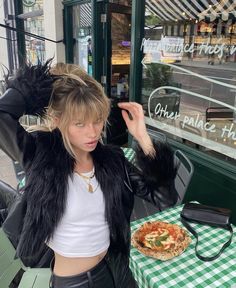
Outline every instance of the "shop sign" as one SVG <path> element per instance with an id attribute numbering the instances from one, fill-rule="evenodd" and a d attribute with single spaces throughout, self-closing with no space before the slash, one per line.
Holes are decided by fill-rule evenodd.
<path id="1" fill-rule="evenodd" d="M 183 52 L 189 52 L 189 50 L 185 50 L 188 48 L 186 46 L 184 51 L 182 48 L 184 43 L 184 39 L 180 37 L 162 37 L 162 39 L 160 40 L 154 40 L 146 39 L 144 38 L 142 43 L 141 50 L 143 47 L 143 52 L 151 54 L 152 60 L 151 58 L 151 62 L 159 62 L 157 61 L 166 62 L 171 62 L 178 61 L 182 60 Z"/>
<path id="2" fill-rule="evenodd" d="M 200 114 L 196 114 L 195 116 L 183 115 L 177 112 L 168 112 L 168 108 L 166 104 L 164 108 L 159 102 L 155 107 L 154 111 L 154 115 L 151 115 L 151 113 L 149 113 L 149 117 L 152 118 L 158 115 L 158 117 L 163 117 L 167 119 L 176 120 L 181 118 L 183 120 L 181 125 L 183 129 L 187 126 L 192 126 L 190 127 L 196 128 L 205 132 L 209 132 L 212 133 L 216 132 L 216 126 L 214 123 L 206 122 L 203 120 Z M 233 122 L 229 125 L 225 125 L 221 128 L 220 137 L 223 138 L 228 138 L 236 141 L 236 127 Z M 149 110 L 150 112 L 150 107 Z"/>
<path id="3" fill-rule="evenodd" d="M 230 157 L 236 160 L 236 154 L 234 145 L 227 143 L 236 143 L 236 107 L 229 105 L 225 103 L 208 97 L 194 92 L 181 89 L 183 93 L 204 99 L 230 109 L 233 112 L 234 118 L 232 122 L 225 122 L 222 127 L 215 122 L 207 121 L 205 117 L 200 113 L 187 113 L 178 109 L 177 111 L 173 112 L 173 107 L 163 104 L 163 101 L 168 95 L 158 93 L 163 89 L 179 89 L 171 86 L 162 86 L 154 90 L 150 95 L 148 101 L 148 117 L 146 117 L 146 123 L 149 125 L 165 131 L 179 137 L 184 138 L 213 150 L 217 151 Z M 200 131 L 197 136 L 194 131 Z"/>
<path id="4" fill-rule="evenodd" d="M 162 37 L 161 40 L 152 40 L 143 38 L 141 46 L 141 50 L 146 54 L 148 54 L 148 62 L 156 63 L 157 62 L 168 62 L 168 63 L 182 60 L 183 53 L 192 53 L 196 51 L 199 55 L 203 54 L 212 55 L 216 55 L 220 58 L 222 58 L 226 49 L 228 50 L 229 56 L 233 55 L 236 51 L 236 45 L 228 45 L 224 43 L 219 45 L 222 39 L 220 37 L 217 44 L 211 45 L 209 39 L 205 42 L 200 44 L 198 50 L 195 50 L 194 43 L 190 44 L 184 44 L 184 38 L 178 37 Z"/>
<path id="5" fill-rule="evenodd" d="M 36 0 L 23 0 L 23 5 L 27 7 L 31 7 L 35 5 L 36 4 Z"/>
<path id="6" fill-rule="evenodd" d="M 197 55 L 198 54 L 206 61 L 217 55 L 220 60 L 227 54 L 228 57 L 236 54 L 236 45 L 229 45 L 221 38 L 217 39 L 213 44 L 210 38 L 198 44 L 197 49 L 194 43 L 184 43 L 184 38 L 178 37 L 162 37 L 161 40 L 152 40 L 144 38 L 141 45 L 141 49 L 145 55 L 142 61 L 142 63 L 147 72 L 149 68 L 147 64 L 154 63 L 158 65 L 168 66 L 175 71 L 176 75 L 187 75 L 192 77 L 194 83 L 199 83 L 199 89 L 182 89 L 180 85 L 177 87 L 163 84 L 157 85 L 155 90 L 155 82 L 150 82 L 151 87 L 147 87 L 144 95 L 148 97 L 148 116 L 145 120 L 148 125 L 155 127 L 166 132 L 187 140 L 236 159 L 236 93 L 236 86 L 229 83 L 235 83 L 235 79 L 228 79 L 223 76 L 213 77 L 206 76 L 196 69 L 192 70 L 183 65 L 175 65 L 174 62 L 181 61 L 185 53 Z M 231 93 L 230 101 L 223 97 L 212 98 L 213 87 L 207 95 L 200 91 L 207 91 L 200 88 L 202 83 L 208 82 L 207 87 L 215 85 L 220 86 Z M 183 95 L 194 99 L 193 104 L 198 97 L 197 102 L 202 103 L 200 109 L 191 104 L 191 100 L 187 101 L 186 108 L 183 104 L 180 110 L 180 97 Z M 155 66 L 149 66 L 152 73 Z M 223 111 L 228 116 L 221 116 Z M 209 58 L 203 58 L 208 54 Z M 177 100 L 172 100 L 175 96 Z M 148 90 L 152 87 L 154 90 Z M 216 109 L 220 110 L 215 113 Z M 194 107 L 192 111 L 190 107 Z M 207 116 L 215 114 L 215 116 Z M 157 77 L 157 74 L 153 74 Z M 224 81 L 229 80 L 229 82 Z"/>
<path id="7" fill-rule="evenodd" d="M 182 89 L 181 87 L 167 86 L 161 86 L 149 92 L 148 99 L 148 117 L 146 117 L 146 123 L 151 126 L 156 127 L 169 133 L 191 141 L 197 144 L 204 146 L 210 150 L 214 150 L 230 157 L 236 160 L 236 153 L 235 149 L 236 141 L 236 93 L 234 96 L 234 100 L 235 104 L 228 104 L 224 102 L 199 93 L 201 91 Z M 191 111 L 191 108 L 179 109 L 180 95 L 183 95 L 211 103 L 214 108 L 220 107 L 224 111 L 228 111 L 225 113 L 230 113 L 230 120 L 216 121 L 207 121 L 207 114 L 196 111 Z M 220 85 L 227 89 L 233 93 L 236 91 L 236 85 L 234 85 L 204 76 L 173 64 L 158 62 L 162 65 L 171 67 L 196 77 L 206 81 Z M 174 97 L 178 101 L 171 101 Z M 144 67 L 148 67 L 143 63 Z"/>

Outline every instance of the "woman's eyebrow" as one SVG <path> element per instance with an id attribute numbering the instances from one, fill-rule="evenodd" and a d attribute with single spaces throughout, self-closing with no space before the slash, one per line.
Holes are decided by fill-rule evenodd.
<path id="1" fill-rule="evenodd" d="M 72 119 L 72 122 L 77 122 L 81 123 L 85 121 L 86 120 L 78 119 Z"/>

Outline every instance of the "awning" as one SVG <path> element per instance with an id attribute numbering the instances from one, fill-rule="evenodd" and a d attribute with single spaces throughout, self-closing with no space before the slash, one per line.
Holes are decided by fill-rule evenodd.
<path id="1" fill-rule="evenodd" d="M 91 27 L 92 25 L 92 14 L 91 3 L 86 3 L 88 4 L 80 4 L 80 28 L 85 27 Z"/>
<path id="2" fill-rule="evenodd" d="M 236 1 L 233 1 L 233 3 L 229 3 L 232 1 L 223 0 L 225 1 L 218 1 L 220 2 L 216 4 L 211 6 L 207 9 L 203 11 L 198 15 L 200 21 L 201 20 L 207 18 L 205 17 L 209 18 L 210 22 L 214 21 L 217 18 L 219 18 L 223 20 L 223 21 L 227 21 L 230 17 L 232 19 L 236 18 Z"/>
<path id="3" fill-rule="evenodd" d="M 229 18 L 234 19 L 236 18 L 236 0 L 190 0 L 192 1 L 186 0 L 146 0 L 146 9 L 157 16 L 160 20 L 160 22 L 168 22 L 190 20 L 203 20 L 206 16 L 213 22 L 216 18 L 220 18 L 224 21 L 227 21 Z"/>

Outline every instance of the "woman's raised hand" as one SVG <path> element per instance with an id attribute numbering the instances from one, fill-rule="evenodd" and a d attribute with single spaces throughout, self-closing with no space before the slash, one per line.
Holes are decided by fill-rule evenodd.
<path id="1" fill-rule="evenodd" d="M 118 105 L 122 110 L 122 115 L 125 122 L 129 131 L 129 132 L 138 142 L 145 154 L 153 154 L 154 150 L 152 142 L 147 132 L 145 123 L 143 109 L 141 105 L 135 102 L 122 102 L 118 103 Z"/>

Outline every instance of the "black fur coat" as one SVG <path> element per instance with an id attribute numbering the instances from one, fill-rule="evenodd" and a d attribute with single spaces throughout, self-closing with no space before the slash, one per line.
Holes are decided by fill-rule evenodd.
<path id="1" fill-rule="evenodd" d="M 12 158 L 19 161 L 26 171 L 26 185 L 22 200 L 25 215 L 21 222 L 22 223 L 17 250 L 18 255 L 23 258 L 37 255 L 43 247 L 45 241 L 51 237 L 64 212 L 67 192 L 68 177 L 73 173 L 74 161 L 64 147 L 60 132 L 57 128 L 51 132 L 43 132 L 27 133 L 18 122 L 19 117 L 25 113 L 33 115 L 42 112 L 31 98 L 35 97 L 36 102 L 41 90 L 37 77 L 43 78 L 48 72 L 45 67 L 39 71 L 35 68 L 27 70 L 37 84 L 25 82 L 16 78 L 5 93 L 0 99 L 0 147 Z M 130 227 L 129 223 L 134 201 L 134 194 L 151 202 L 162 210 L 176 203 L 178 196 L 174 187 L 174 180 L 176 172 L 171 149 L 166 144 L 154 143 L 156 154 L 154 159 L 145 155 L 139 148 L 137 152 L 139 170 L 132 166 L 125 158 L 121 149 L 113 146 L 98 144 L 96 149 L 92 152 L 95 168 L 95 175 L 104 194 L 105 202 L 105 214 L 109 225 L 111 245 L 109 249 L 114 253 L 119 253 L 128 256 L 130 243 Z M 35 89 L 29 89 L 29 85 Z"/>

